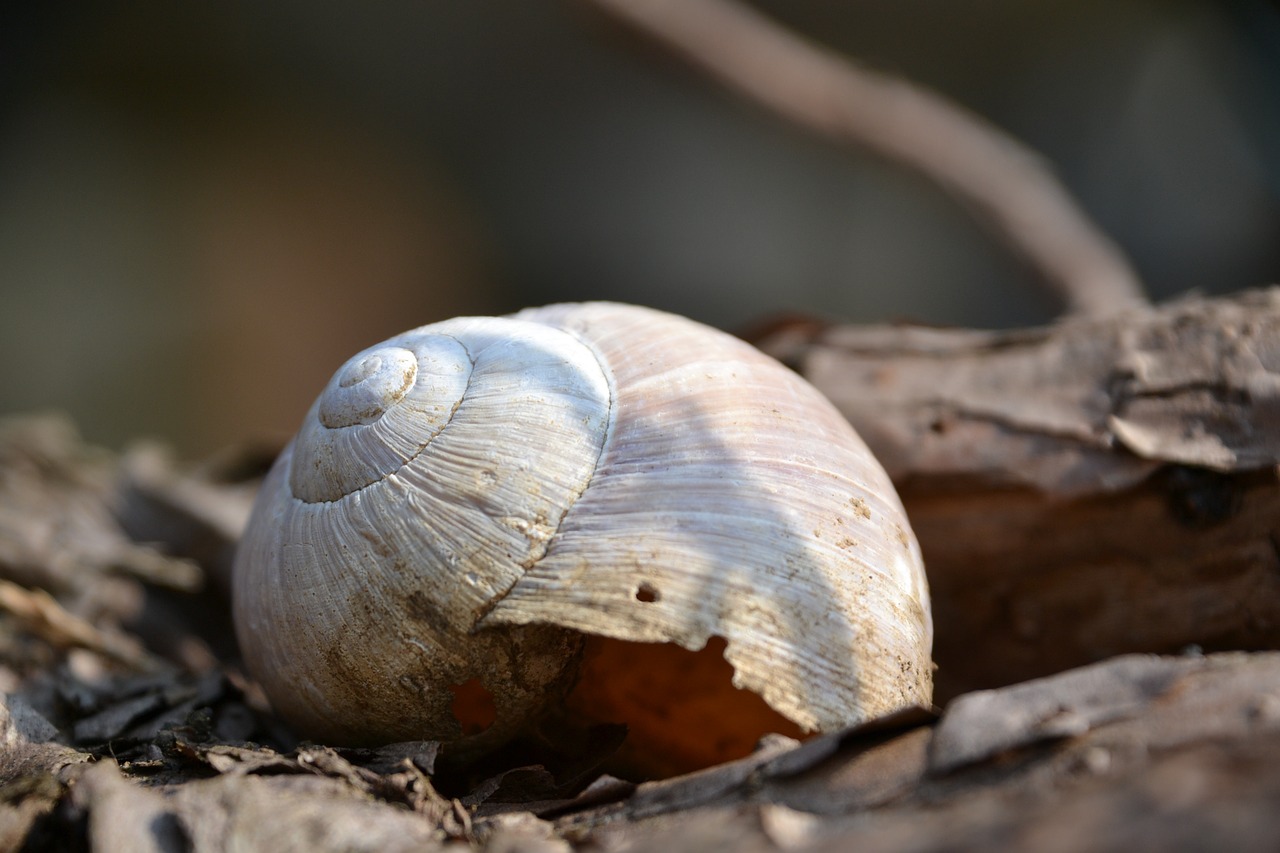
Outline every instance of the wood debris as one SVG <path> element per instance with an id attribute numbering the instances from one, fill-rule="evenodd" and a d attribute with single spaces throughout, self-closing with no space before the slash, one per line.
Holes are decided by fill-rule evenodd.
<path id="1" fill-rule="evenodd" d="M 1173 306 L 1118 322 L 1075 320 L 1039 333 L 919 333 L 899 339 L 829 329 L 788 345 L 794 363 L 823 383 L 869 382 L 881 396 L 851 414 L 891 455 L 933 577 L 943 704 L 800 742 L 773 735 L 745 759 L 672 779 L 628 781 L 601 774 L 610 732 L 579 733 L 577 753 L 552 739 L 462 765 L 430 741 L 364 749 L 300 742 L 267 708 L 236 662 L 219 575 L 263 457 L 186 470 L 153 448 L 116 457 L 81 445 L 68 425 L 48 418 L 8 422 L 0 438 L 0 849 L 189 850 L 687 850 L 1186 849 L 1270 850 L 1280 833 L 1280 653 L 1248 650 L 1280 646 L 1280 563 L 1274 544 L 1280 507 L 1270 395 L 1280 352 L 1280 296 L 1271 292 Z"/>
<path id="2" fill-rule="evenodd" d="M 1216 299 L 1192 298 L 1103 318 L 1069 318 L 1047 328 L 998 332 L 910 327 L 862 327 L 791 323 L 765 330 L 756 340 L 763 348 L 792 365 L 838 405 L 891 473 L 925 554 L 937 626 L 935 699 L 1025 680 L 1127 652 L 1177 653 L 1193 645 L 1209 651 L 1280 647 L 1280 554 L 1274 521 L 1280 513 L 1280 287 Z"/>

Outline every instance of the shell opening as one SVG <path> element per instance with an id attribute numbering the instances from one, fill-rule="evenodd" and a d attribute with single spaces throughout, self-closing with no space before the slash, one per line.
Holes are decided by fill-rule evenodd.
<path id="1" fill-rule="evenodd" d="M 568 711 L 592 723 L 623 723 L 629 731 L 611 771 L 630 777 L 667 777 L 750 755 L 763 735 L 777 732 L 797 739 L 805 736 L 800 727 L 769 707 L 758 694 L 733 686 L 734 669 L 724 657 L 727 641 L 714 635 L 701 650 L 691 651 L 674 644 L 632 642 L 591 635 L 586 642 L 579 678 L 564 700 Z"/>

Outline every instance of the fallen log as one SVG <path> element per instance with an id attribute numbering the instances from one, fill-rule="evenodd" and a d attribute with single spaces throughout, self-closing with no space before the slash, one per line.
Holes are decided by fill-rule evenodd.
<path id="1" fill-rule="evenodd" d="M 1280 644 L 1280 480 L 1280 288 L 1216 299 L 1190 298 L 1157 308 L 1142 307 L 1102 318 L 1070 318 L 1041 329 L 997 331 L 788 323 L 752 339 L 808 378 L 847 416 L 891 473 L 923 549 L 934 600 L 938 699 L 942 701 L 963 691 L 1012 683 L 1126 652 L 1273 648 Z"/>

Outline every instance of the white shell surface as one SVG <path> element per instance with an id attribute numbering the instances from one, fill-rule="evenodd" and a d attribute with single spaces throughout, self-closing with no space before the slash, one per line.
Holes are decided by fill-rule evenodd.
<path id="1" fill-rule="evenodd" d="M 921 553 L 888 477 L 848 423 L 818 392 L 790 371 L 741 341 L 682 318 L 604 303 L 527 310 L 516 317 L 563 328 L 596 350 L 618 389 L 612 433 L 589 487 L 565 518 L 547 552 L 486 616 L 481 625 L 545 623 L 632 641 L 673 642 L 697 650 L 713 635 L 725 638 L 736 685 L 760 694 L 773 708 L 808 730 L 836 728 L 932 698 L 932 625 Z"/>
<path id="2" fill-rule="evenodd" d="M 809 384 L 743 342 L 683 318 L 631 306 L 591 303 L 528 310 L 512 318 L 463 318 L 416 329 L 357 355 L 339 370 L 267 480 L 237 558 L 234 594 L 238 635 L 248 663 L 280 713 L 317 736 L 348 740 L 457 737 L 446 687 L 478 678 L 498 700 L 498 734 L 565 674 L 582 634 L 702 648 L 713 635 L 724 638 L 735 681 L 805 729 L 831 729 L 930 699 L 932 624 L 919 549 L 889 479 L 843 417 Z"/>
<path id="3" fill-rule="evenodd" d="M 445 688 L 479 678 L 511 705 L 531 703 L 561 672 L 577 640 L 553 629 L 474 637 L 469 633 L 483 613 L 541 558 L 560 521 L 592 477 L 607 432 L 611 397 L 608 380 L 592 353 L 563 331 L 501 318 L 461 318 L 415 330 L 357 355 L 336 373 L 265 483 L 236 560 L 234 596 L 238 636 L 247 661 L 279 712 L 310 732 L 344 741 L 364 729 L 410 738 L 457 736 Z M 352 403 L 350 388 L 374 384 Z M 416 375 L 404 389 L 406 372 Z"/>

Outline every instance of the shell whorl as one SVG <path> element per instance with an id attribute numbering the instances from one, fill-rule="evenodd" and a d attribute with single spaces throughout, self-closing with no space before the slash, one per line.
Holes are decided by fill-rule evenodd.
<path id="1" fill-rule="evenodd" d="M 410 711 L 360 712 L 370 730 L 391 728 L 404 737 L 419 737 L 426 720 L 448 729 L 449 707 L 425 685 L 448 685 L 528 667 L 554 670 L 554 661 L 567 655 L 562 631 L 533 631 L 491 652 L 492 657 L 528 657 L 479 667 L 462 651 L 477 620 L 543 556 L 556 528 L 588 484 L 610 428 L 612 386 L 592 350 L 561 330 L 505 318 L 460 318 L 416 329 L 358 354 L 338 370 L 306 417 L 299 434 L 268 476 L 238 555 L 234 587 L 237 629 L 251 667 L 266 683 L 300 685 L 300 690 L 267 690 L 277 709 L 311 731 L 339 737 L 353 728 L 352 708 L 419 706 Z M 540 680 L 529 677 L 530 693 Z"/>
<path id="2" fill-rule="evenodd" d="M 474 368 L 466 347 L 456 339 L 439 333 L 405 336 L 396 343 L 380 345 L 355 356 L 338 371 L 317 400 L 296 441 L 290 484 L 294 495 L 307 502 L 334 501 L 385 478 L 404 466 L 443 428 L 461 402 Z"/>

